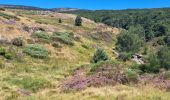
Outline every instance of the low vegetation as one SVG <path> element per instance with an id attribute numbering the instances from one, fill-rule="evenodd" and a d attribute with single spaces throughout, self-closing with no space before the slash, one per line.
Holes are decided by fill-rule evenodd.
<path id="1" fill-rule="evenodd" d="M 35 44 L 30 44 L 26 46 L 24 50 L 24 52 L 33 57 L 38 58 L 47 58 L 48 56 L 48 49 L 47 49 L 41 45 Z"/>
<path id="2" fill-rule="evenodd" d="M 74 45 L 74 38 L 73 33 L 63 32 L 55 32 L 54 34 L 53 32 L 52 39 L 54 41 L 58 41 L 68 45 Z"/>

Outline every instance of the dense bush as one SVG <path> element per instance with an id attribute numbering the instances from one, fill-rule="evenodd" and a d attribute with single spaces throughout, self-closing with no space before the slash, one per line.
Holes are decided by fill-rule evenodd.
<path id="1" fill-rule="evenodd" d="M 60 19 L 59 18 L 58 23 L 62 23 L 62 20 Z"/>
<path id="2" fill-rule="evenodd" d="M 35 93 L 36 92 L 43 88 L 48 87 L 46 86 L 50 86 L 50 82 L 47 81 L 47 80 L 40 78 L 33 78 L 29 77 L 25 77 L 20 80 L 14 79 L 13 78 L 12 83 L 17 85 L 27 90 L 31 90 L 30 91 Z"/>
<path id="3" fill-rule="evenodd" d="M 170 46 L 170 34 L 168 34 L 164 39 L 165 43 L 169 46 Z"/>
<path id="4" fill-rule="evenodd" d="M 120 53 L 118 58 L 123 60 L 124 61 L 130 60 L 132 56 L 132 54 L 130 53 L 124 52 L 122 52 Z"/>
<path id="5" fill-rule="evenodd" d="M 4 18 L 9 19 L 13 19 L 18 21 L 19 20 L 20 20 L 18 17 L 4 13 L 0 12 L 0 16 L 2 16 Z"/>
<path id="6" fill-rule="evenodd" d="M 77 16 L 75 20 L 75 26 L 82 26 L 82 20 L 80 16 Z"/>
<path id="7" fill-rule="evenodd" d="M 0 55 L 5 55 L 6 51 L 4 48 L 0 48 Z"/>
<path id="8" fill-rule="evenodd" d="M 74 37 L 73 33 L 65 32 L 56 32 L 54 33 L 53 34 L 52 39 L 57 42 L 58 42 L 58 41 L 63 43 L 66 44 L 70 45 L 74 45 Z"/>
<path id="9" fill-rule="evenodd" d="M 5 53 L 4 57 L 7 59 L 12 59 L 13 55 L 10 53 Z"/>
<path id="10" fill-rule="evenodd" d="M 127 69 L 126 71 L 126 75 L 130 83 L 131 82 L 137 82 L 138 78 L 138 75 L 136 71 L 135 73 L 135 71 L 131 69 Z"/>
<path id="11" fill-rule="evenodd" d="M 128 32 L 124 31 L 126 32 L 121 33 L 118 37 L 116 45 L 117 46 L 117 50 L 120 52 L 130 52 L 134 53 L 138 52 L 142 45 L 143 41 L 137 34 L 135 34 L 131 31 L 126 31 Z"/>
<path id="12" fill-rule="evenodd" d="M 40 39 L 46 42 L 49 42 L 50 41 L 50 37 L 47 33 L 43 32 L 35 32 L 34 34 L 33 32 L 33 37 L 39 38 Z"/>
<path id="13" fill-rule="evenodd" d="M 139 67 L 142 72 L 152 73 L 156 73 L 159 72 L 160 68 L 161 68 L 159 59 L 158 58 L 156 54 L 150 54 L 148 59 L 148 63 L 144 64 L 145 65 L 142 65 Z"/>
<path id="14" fill-rule="evenodd" d="M 48 55 L 48 49 L 44 48 L 43 46 L 36 44 L 30 44 L 26 46 L 24 50 L 24 52 L 28 54 L 33 57 L 38 58 L 46 58 Z"/>
<path id="15" fill-rule="evenodd" d="M 19 38 L 15 38 L 12 40 L 12 44 L 18 46 L 23 46 L 24 44 L 23 40 L 20 36 Z"/>
<path id="16" fill-rule="evenodd" d="M 105 49 L 99 48 L 98 48 L 95 53 L 91 61 L 93 63 L 97 63 L 101 61 L 105 61 L 108 60 L 108 56 L 104 50 Z"/>
<path id="17" fill-rule="evenodd" d="M 122 10 L 116 10 L 118 11 L 112 10 L 100 10 L 94 11 L 82 10 L 69 12 L 69 13 L 73 13 L 78 15 L 79 16 L 86 17 L 86 18 L 94 20 L 96 22 L 101 22 L 114 27 L 122 28 L 128 30 L 131 26 L 135 26 L 133 27 L 138 28 L 139 24 L 141 26 L 140 29 L 139 34 L 141 31 L 143 27 L 144 30 L 143 34 L 145 34 L 144 37 L 146 41 L 148 41 L 155 37 L 161 36 L 167 34 L 168 28 L 170 25 L 169 20 L 170 22 L 170 17 L 169 19 L 170 13 L 170 9 L 168 8 L 162 8 L 160 9 L 140 9 Z"/>
<path id="18" fill-rule="evenodd" d="M 166 47 L 162 47 L 158 53 L 158 59 L 160 60 L 161 66 L 162 67 L 166 69 L 170 69 L 170 52 L 169 48 L 165 46 Z"/>

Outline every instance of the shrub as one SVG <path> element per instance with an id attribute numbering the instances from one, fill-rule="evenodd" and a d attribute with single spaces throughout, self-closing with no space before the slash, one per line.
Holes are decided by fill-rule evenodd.
<path id="1" fill-rule="evenodd" d="M 0 16 L 1 16 L 6 19 L 9 19 L 20 20 L 18 17 L 4 13 L 0 12 Z"/>
<path id="2" fill-rule="evenodd" d="M 46 58 L 48 55 L 48 50 L 42 46 L 37 44 L 30 44 L 26 46 L 24 50 L 24 52 L 28 54 L 33 57 L 38 58 Z"/>
<path id="3" fill-rule="evenodd" d="M 165 47 L 162 47 L 158 53 L 158 58 L 160 61 L 161 67 L 166 69 L 170 69 L 170 51 L 168 47 L 167 46 L 163 46 Z"/>
<path id="4" fill-rule="evenodd" d="M 164 78 L 166 79 L 170 79 L 170 71 L 166 71 L 164 74 Z"/>
<path id="5" fill-rule="evenodd" d="M 53 45 L 52 46 L 56 48 L 62 48 L 61 44 L 56 42 L 55 42 L 51 44 Z"/>
<path id="6" fill-rule="evenodd" d="M 5 55 L 6 51 L 4 48 L 0 48 L 0 55 Z"/>
<path id="7" fill-rule="evenodd" d="M 7 53 L 3 56 L 7 59 L 12 59 L 12 57 L 13 57 L 11 53 Z"/>
<path id="8" fill-rule="evenodd" d="M 35 37 L 41 39 L 46 42 L 49 42 L 50 41 L 50 37 L 47 33 L 43 32 L 35 32 L 34 34 L 33 32 L 33 37 Z"/>
<path id="9" fill-rule="evenodd" d="M 53 40 L 55 41 L 59 41 L 65 44 L 72 45 L 74 45 L 74 38 L 73 33 L 63 32 L 55 32 L 52 37 Z"/>
<path id="10" fill-rule="evenodd" d="M 139 70 L 140 70 L 145 73 L 147 72 L 148 73 L 158 73 L 161 67 L 160 66 L 160 60 L 158 58 L 157 54 L 153 54 L 155 53 L 151 54 L 150 54 L 147 60 L 148 60 L 148 62 L 144 64 L 139 66 Z"/>
<path id="11" fill-rule="evenodd" d="M 108 56 L 104 50 L 105 49 L 99 48 L 98 48 L 95 53 L 93 57 L 91 62 L 93 63 L 97 63 L 101 61 L 104 61 L 108 60 Z"/>
<path id="12" fill-rule="evenodd" d="M 41 89 L 46 87 L 50 85 L 50 84 L 47 80 L 40 78 L 33 78 L 29 77 L 25 77 L 20 80 L 18 80 L 16 79 L 12 80 L 12 83 L 17 85 L 25 89 L 30 90 L 30 91 L 35 93 L 36 92 Z"/>
<path id="13" fill-rule="evenodd" d="M 134 53 L 138 52 L 143 43 L 143 39 L 141 39 L 138 35 L 133 33 L 133 30 L 131 34 L 131 30 L 129 30 L 129 31 L 121 33 L 118 37 L 118 40 L 116 44 L 116 49 L 117 47 L 118 51 L 123 52 L 130 52 Z"/>
<path id="14" fill-rule="evenodd" d="M 58 23 L 62 23 L 62 20 L 60 19 L 59 18 Z"/>
<path id="15" fill-rule="evenodd" d="M 23 40 L 20 36 L 19 38 L 15 38 L 12 40 L 12 44 L 18 46 L 23 46 L 24 44 Z"/>
<path id="16" fill-rule="evenodd" d="M 82 26 L 82 20 L 80 16 L 77 16 L 75 20 L 75 26 Z"/>
<path id="17" fill-rule="evenodd" d="M 170 46 L 170 34 L 168 34 L 164 39 L 165 43 L 169 46 Z"/>
<path id="18" fill-rule="evenodd" d="M 161 38 L 156 42 L 160 45 L 165 45 L 165 42 L 163 38 Z"/>
<path id="19" fill-rule="evenodd" d="M 83 44 L 81 46 L 86 49 L 90 49 L 89 48 L 87 45 Z"/>
<path id="20" fill-rule="evenodd" d="M 132 53 L 122 52 L 120 53 L 118 58 L 123 60 L 124 61 L 130 60 L 132 55 L 130 54 Z"/>
<path id="21" fill-rule="evenodd" d="M 130 69 L 129 68 L 126 72 L 127 77 L 130 83 L 131 82 L 137 82 L 138 78 L 138 76 L 137 72 L 133 71 L 135 70 Z"/>
<path id="22" fill-rule="evenodd" d="M 5 9 L 4 8 L 0 8 L 0 11 L 5 11 Z"/>

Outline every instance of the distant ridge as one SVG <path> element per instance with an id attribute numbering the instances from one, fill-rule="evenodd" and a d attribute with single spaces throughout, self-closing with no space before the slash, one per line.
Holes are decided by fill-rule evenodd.
<path id="1" fill-rule="evenodd" d="M 33 10 L 46 11 L 52 11 L 59 12 L 66 11 L 64 12 L 69 11 L 76 11 L 81 9 L 75 8 L 53 8 L 49 9 L 37 7 L 30 6 L 18 5 L 12 5 L 4 4 L 0 4 L 0 7 L 3 8 L 14 9 L 18 9 L 29 10 Z"/>

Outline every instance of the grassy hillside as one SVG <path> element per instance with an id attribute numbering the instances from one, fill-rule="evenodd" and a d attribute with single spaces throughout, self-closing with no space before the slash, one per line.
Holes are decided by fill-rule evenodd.
<path id="1" fill-rule="evenodd" d="M 135 67 L 138 67 L 135 62 L 131 60 L 124 62 L 117 59 L 117 55 L 113 53 L 113 48 L 116 47 L 117 37 L 123 30 L 100 23 L 96 23 L 89 19 L 82 17 L 82 26 L 75 26 L 74 22 L 77 16 L 73 14 L 67 14 L 43 11 L 36 11 L 7 9 L 0 11 L 0 78 L 0 99 L 3 100 L 75 100 L 139 100 L 167 100 L 170 98 L 169 93 L 169 72 L 165 71 L 155 74 L 143 74 Z M 105 62 L 92 63 L 92 60 L 103 60 L 103 58 L 107 58 Z M 151 41 L 147 43 L 150 46 Z M 98 48 L 104 48 L 99 50 Z"/>

